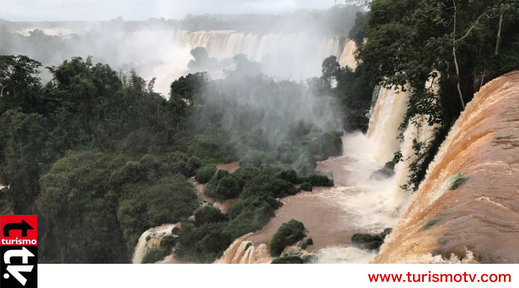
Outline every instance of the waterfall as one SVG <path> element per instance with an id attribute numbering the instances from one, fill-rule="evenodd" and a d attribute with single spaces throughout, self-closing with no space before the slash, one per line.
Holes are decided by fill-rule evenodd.
<path id="1" fill-rule="evenodd" d="M 356 59 L 355 58 L 355 53 L 357 49 L 357 45 L 356 44 L 353 40 L 347 39 L 345 42 L 343 51 L 341 54 L 339 64 L 340 62 L 341 67 L 348 67 L 354 70 L 357 68 L 358 64 Z"/>
<path id="2" fill-rule="evenodd" d="M 165 224 L 155 228 L 151 228 L 146 231 L 141 235 L 135 248 L 132 260 L 132 264 L 141 264 L 144 257 L 150 250 L 160 247 L 160 242 L 164 236 L 172 235 L 172 230 L 176 227 L 180 227 L 180 223 L 175 224 Z"/>
<path id="3" fill-rule="evenodd" d="M 390 161 L 394 158 L 394 154 L 400 150 L 401 141 L 398 139 L 399 133 L 399 127 L 407 110 L 407 104 L 410 94 L 410 89 L 403 90 L 398 88 L 382 88 L 379 93 L 375 107 L 370 122 L 368 133 L 368 138 L 372 144 L 372 148 L 375 153 L 374 158 L 381 163 Z"/>
<path id="4" fill-rule="evenodd" d="M 434 160 L 430 165 L 426 176 L 410 206 L 404 214 L 403 219 L 392 233 L 387 243 L 382 246 L 381 253 L 374 261 L 381 263 L 395 263 L 451 261 L 473 262 L 477 260 L 486 263 L 517 263 L 519 259 L 519 252 L 516 248 L 519 244 L 519 197 L 517 193 L 519 189 L 518 177 L 519 149 L 519 117 L 519 72 L 513 72 L 495 79 L 486 85 L 475 95 L 450 131 Z"/>
<path id="5" fill-rule="evenodd" d="M 266 244 L 261 244 L 256 247 L 252 242 L 245 240 L 253 233 L 249 233 L 235 240 L 231 245 L 224 253 L 222 257 L 215 262 L 215 264 L 267 264 L 271 262 L 273 258 L 270 257 L 268 249 Z"/>
<path id="6" fill-rule="evenodd" d="M 130 32 L 102 30 L 98 28 L 94 28 L 88 32 L 57 27 L 39 29 L 49 36 L 56 36 L 67 39 L 65 49 L 51 59 L 36 59 L 50 65 L 58 65 L 65 58 L 78 56 L 85 57 L 92 55 L 95 61 L 100 61 L 125 70 L 133 67 L 146 81 L 156 77 L 155 89 L 164 95 L 168 95 L 171 82 L 187 73 L 191 72 L 187 66 L 192 57 L 190 50 L 197 47 L 205 47 L 210 57 L 220 59 L 228 59 L 243 53 L 251 60 L 262 63 L 263 71 L 266 75 L 284 78 L 289 78 L 297 81 L 320 76 L 324 59 L 332 55 L 337 57 L 342 65 L 354 69 L 356 65 L 354 54 L 356 47 L 354 42 L 348 40 L 344 42 L 342 37 L 324 37 L 307 33 L 272 33 L 260 35 L 221 30 L 204 31 L 160 30 L 139 30 Z M 215 80 L 224 76 L 222 69 L 229 69 L 233 67 L 219 67 L 214 71 L 209 71 Z M 16 33 L 26 37 L 30 36 L 30 32 L 40 28 L 35 27 L 20 30 Z M 27 47 L 19 47 L 20 51 L 32 55 L 31 49 Z M 81 35 L 73 41 L 71 37 L 76 33 Z M 229 65 L 227 60 L 223 65 Z"/>
<path id="7" fill-rule="evenodd" d="M 230 58 L 239 54 L 244 54 L 251 60 L 264 63 L 265 71 L 268 75 L 284 77 L 291 76 L 301 80 L 320 75 L 321 71 L 321 65 L 324 59 L 332 55 L 341 60 L 341 64 L 347 65 L 354 69 L 356 65 L 353 53 L 356 49 L 354 42 L 350 41 L 342 42 L 339 37 L 332 37 L 326 38 L 310 35 L 306 33 L 293 33 L 281 34 L 271 33 L 262 35 L 246 34 L 233 31 L 198 31 L 194 32 L 176 31 L 174 37 L 177 44 L 192 48 L 199 47 L 205 47 L 210 57 L 219 59 Z M 341 50 L 344 45 L 345 49 Z"/>

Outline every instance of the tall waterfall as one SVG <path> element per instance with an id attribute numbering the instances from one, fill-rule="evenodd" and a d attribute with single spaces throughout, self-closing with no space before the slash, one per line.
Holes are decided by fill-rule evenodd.
<path id="1" fill-rule="evenodd" d="M 480 262 L 489 263 L 517 263 L 519 259 L 519 252 L 516 248 L 519 244 L 519 185 L 517 181 L 519 174 L 519 117 L 519 72 L 513 72 L 495 79 L 486 85 L 477 93 L 456 122 L 429 168 L 427 175 L 408 210 L 404 214 L 402 222 L 396 227 L 387 244 L 383 245 L 376 262 L 387 263 L 440 262 L 445 260 L 472 262 L 476 259 Z"/>
<path id="2" fill-rule="evenodd" d="M 154 62 L 161 63 L 145 73 L 145 77 L 157 76 L 157 87 L 159 91 L 167 94 L 170 82 L 183 74 L 188 73 L 187 64 L 192 57 L 188 52 L 192 49 L 198 47 L 204 47 L 210 56 L 220 60 L 242 54 L 246 55 L 249 59 L 263 63 L 263 72 L 271 76 L 301 80 L 321 75 L 321 68 L 323 60 L 330 56 L 336 56 L 342 65 L 355 69 L 357 65 L 353 52 L 357 49 L 354 41 L 337 37 L 324 38 L 310 35 L 306 33 L 272 34 L 259 35 L 239 33 L 234 31 L 198 31 L 194 32 L 167 30 L 149 31 L 144 30 L 128 33 L 118 33 L 117 37 L 124 45 L 119 56 L 123 58 L 121 62 L 130 62 L 134 59 L 141 59 L 145 63 Z M 152 51 L 144 55 L 140 55 L 141 51 Z M 214 73 L 212 77 L 218 77 L 219 73 Z"/>
<path id="3" fill-rule="evenodd" d="M 191 49 L 204 46 L 210 56 L 220 60 L 244 54 L 251 60 L 262 63 L 263 72 L 268 75 L 298 81 L 320 76 L 324 59 L 335 55 L 342 65 L 355 69 L 356 63 L 353 53 L 356 49 L 355 42 L 339 37 L 325 37 L 303 33 L 289 33 L 281 34 L 273 33 L 261 35 L 241 33 L 234 31 L 197 31 L 193 32 L 172 30 L 140 30 L 129 32 L 117 32 L 94 29 L 87 33 L 59 27 L 51 28 L 35 28 L 18 29 L 18 34 L 29 38 L 32 31 L 37 29 L 50 36 L 57 36 L 66 40 L 66 48 L 47 59 L 37 59 L 42 56 L 36 52 L 42 47 L 29 47 L 25 45 L 15 47 L 14 54 L 25 54 L 42 62 L 46 65 L 58 65 L 64 58 L 93 56 L 95 61 L 107 63 L 114 67 L 126 69 L 127 65 L 137 70 L 138 74 L 148 80 L 156 76 L 156 90 L 167 96 L 172 81 L 190 72 L 187 66 L 192 57 L 190 53 Z M 222 71 L 213 71 L 211 76 L 215 78 L 222 77 Z M 74 33 L 79 33 L 81 37 L 75 38 Z M 91 41 L 95 36 L 95 42 Z"/>

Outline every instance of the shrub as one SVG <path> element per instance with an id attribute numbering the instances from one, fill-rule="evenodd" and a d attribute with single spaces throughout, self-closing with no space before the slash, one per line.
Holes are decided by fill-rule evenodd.
<path id="1" fill-rule="evenodd" d="M 154 249 L 151 250 L 143 257 L 142 264 L 154 263 L 162 260 L 167 256 L 171 254 L 171 251 L 162 247 Z"/>
<path id="2" fill-rule="evenodd" d="M 160 242 L 160 247 L 162 248 L 169 249 L 171 250 L 176 244 L 177 243 L 177 239 L 174 237 L 170 235 L 166 236 L 164 236 Z"/>
<path id="3" fill-rule="evenodd" d="M 270 220 L 274 215 L 274 210 L 272 206 L 267 203 L 264 201 L 254 206 L 255 202 L 245 207 L 234 219 L 230 221 L 228 226 L 224 229 L 224 233 L 234 240 L 245 234 L 258 231 L 264 227 Z"/>
<path id="4" fill-rule="evenodd" d="M 202 166 L 201 161 L 198 157 L 194 156 L 193 156 L 189 158 L 189 160 L 184 165 L 183 173 L 186 177 L 190 177 L 195 176 L 198 169 Z"/>
<path id="5" fill-rule="evenodd" d="M 200 184 L 205 184 L 209 182 L 215 174 L 217 171 L 217 170 L 216 166 L 212 165 L 208 166 L 205 166 L 197 170 L 195 178 Z"/>
<path id="6" fill-rule="evenodd" d="M 200 168 L 202 165 L 202 163 L 199 157 L 195 156 L 193 156 L 188 159 L 187 164 L 196 169 Z"/>
<path id="7" fill-rule="evenodd" d="M 220 180 L 215 192 L 214 198 L 217 200 L 222 200 L 233 199 L 239 196 L 240 192 L 240 188 L 238 182 L 231 176 L 226 176 Z"/>
<path id="8" fill-rule="evenodd" d="M 297 190 L 293 185 L 281 179 L 276 179 L 274 178 L 271 184 L 271 190 L 273 194 L 274 197 L 278 198 L 282 198 L 293 195 L 296 195 L 298 191 Z"/>
<path id="9" fill-rule="evenodd" d="M 304 191 L 310 191 L 310 193 L 313 189 L 313 186 L 307 182 L 306 182 L 302 184 L 301 183 L 300 189 Z"/>
<path id="10" fill-rule="evenodd" d="M 303 264 L 312 264 L 317 262 L 317 257 L 313 255 L 309 255 L 305 256 L 302 260 L 303 260 Z"/>
<path id="11" fill-rule="evenodd" d="M 303 239 L 306 235 L 306 231 L 304 225 L 300 222 L 295 220 L 291 220 L 280 227 L 273 237 L 270 242 L 271 255 L 273 256 L 280 255 L 284 249 L 288 246 L 292 245 Z"/>
<path id="12" fill-rule="evenodd" d="M 241 196 L 242 198 L 246 198 L 251 197 L 257 195 L 265 195 L 271 193 L 272 188 L 272 184 L 273 178 L 268 175 L 266 175 L 260 174 L 245 184 Z"/>
<path id="13" fill-rule="evenodd" d="M 314 187 L 333 187 L 334 185 L 334 181 L 325 175 L 312 174 L 312 175 L 305 177 L 301 177 L 300 176 L 299 181 L 303 183 L 306 182 L 313 186 Z"/>
<path id="14" fill-rule="evenodd" d="M 247 207 L 251 206 L 255 207 L 259 207 L 265 203 L 270 206 L 273 210 L 278 208 L 282 206 L 282 203 L 278 201 L 270 195 L 259 195 L 244 199 L 240 199 L 232 204 L 229 208 L 227 212 L 227 216 L 231 219 L 235 218 L 243 212 Z"/>
<path id="15" fill-rule="evenodd" d="M 211 204 L 206 205 L 202 206 L 196 210 L 194 214 L 195 218 L 195 225 L 197 226 L 201 226 L 210 223 L 214 223 L 223 222 L 227 220 L 227 217 L 221 213 L 220 209 L 216 208 Z"/>
<path id="16" fill-rule="evenodd" d="M 256 177 L 247 183 L 244 187 L 241 196 L 242 198 L 246 198 L 251 197 L 257 195 L 271 195 L 277 198 L 281 198 L 297 194 L 297 190 L 290 184 L 283 180 L 266 174 L 263 174 Z"/>
<path id="17" fill-rule="evenodd" d="M 314 243 L 312 238 L 308 238 L 310 239 L 307 239 L 306 243 L 309 245 L 313 245 Z"/>
<path id="18" fill-rule="evenodd" d="M 279 258 L 275 258 L 271 263 L 272 264 L 302 264 L 305 262 L 299 257 L 287 255 L 283 255 L 285 256 Z"/>
<path id="19" fill-rule="evenodd" d="M 215 259 L 219 258 L 232 242 L 232 238 L 228 237 L 223 231 L 227 224 L 228 223 L 211 223 L 198 227 L 189 222 L 183 222 L 178 241 L 177 247 L 175 251 L 175 257 L 181 260 L 205 263 L 212 263 Z"/>
<path id="20" fill-rule="evenodd" d="M 379 247 L 383 244 L 383 240 L 379 235 L 373 236 L 369 234 L 354 234 L 352 237 L 352 243 L 359 248 L 367 250 L 375 250 L 381 248 Z"/>
<path id="21" fill-rule="evenodd" d="M 285 181 L 293 184 L 297 184 L 298 180 L 298 178 L 297 174 L 295 170 L 289 169 L 291 170 L 285 170 L 280 172 L 275 176 Z"/>
<path id="22" fill-rule="evenodd" d="M 221 179 L 225 178 L 226 176 L 230 175 L 228 171 L 222 170 L 218 170 L 207 184 L 206 189 L 205 187 L 204 193 L 208 196 L 213 198 L 217 198 L 216 191 L 216 190 Z"/>
<path id="23" fill-rule="evenodd" d="M 188 161 L 188 157 L 186 154 L 176 151 L 178 152 L 173 152 L 166 155 L 166 158 L 168 162 L 172 163 L 181 162 L 181 161 L 186 162 Z"/>
<path id="24" fill-rule="evenodd" d="M 249 164 L 244 164 L 246 165 L 243 165 L 238 169 L 234 172 L 232 174 L 233 177 L 237 180 L 241 190 L 246 183 L 263 172 L 262 170 Z"/>

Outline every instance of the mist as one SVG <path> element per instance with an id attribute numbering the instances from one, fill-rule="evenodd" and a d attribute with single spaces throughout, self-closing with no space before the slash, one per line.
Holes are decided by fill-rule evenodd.
<path id="1" fill-rule="evenodd" d="M 26 1 L 6 0 L 2 3 L 3 8 L 0 12 L 0 18 L 12 21 L 69 21 L 86 20 L 103 21 L 121 16 L 126 19 L 141 20 L 153 17 L 181 18 L 188 14 L 193 14 L 197 15 L 211 13 L 211 14 L 224 13 L 238 14 L 247 13 L 273 14 L 288 13 L 301 9 L 327 9 L 334 5 L 337 1 L 331 0 L 320 1 L 304 0 L 250 0 L 246 1 L 228 0 L 219 1 L 201 0 L 187 1 L 175 0 L 171 1 L 165 0 L 153 0 L 149 1 L 139 0 L 132 1 L 112 0 L 106 1 L 92 0 L 82 1 L 72 0 L 44 1 L 32 0 Z"/>
<path id="2" fill-rule="evenodd" d="M 360 8 L 356 6 L 336 6 L 326 11 L 300 11 L 283 15 L 245 15 L 219 14 L 199 16 L 189 15 L 180 20 L 151 18 L 145 21 L 126 21 L 122 18 L 101 22 L 90 21 L 16 22 L 0 21 L 0 54 L 11 55 L 26 55 L 40 62 L 45 66 L 55 66 L 72 57 L 93 57 L 93 61 L 109 64 L 113 69 L 127 71 L 133 69 L 146 80 L 157 79 L 155 87 L 164 97 L 168 98 L 169 84 L 176 79 L 189 73 L 201 71 L 188 68 L 189 61 L 195 60 L 190 51 L 198 47 L 205 48 L 209 56 L 220 61 L 227 58 L 227 63 L 233 63 L 229 59 L 240 54 L 246 55 L 248 59 L 263 63 L 262 73 L 280 78 L 301 81 L 320 75 L 322 61 L 327 57 L 332 55 L 340 57 L 344 49 L 346 36 L 353 23 L 355 14 Z M 228 65 L 221 65 L 216 69 L 201 66 L 215 79 L 222 78 L 223 69 L 233 69 Z M 43 70 L 42 80 L 50 80 Z"/>

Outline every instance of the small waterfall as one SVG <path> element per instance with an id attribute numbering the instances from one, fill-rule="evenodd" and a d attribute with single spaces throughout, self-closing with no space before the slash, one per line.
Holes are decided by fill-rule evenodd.
<path id="1" fill-rule="evenodd" d="M 175 224 L 165 224 L 154 228 L 150 228 L 141 235 L 135 248 L 134 253 L 132 260 L 132 264 L 141 264 L 144 257 L 150 250 L 160 247 L 160 242 L 164 236 L 172 235 L 172 230 L 176 227 L 180 227 L 180 223 Z"/>
<path id="2" fill-rule="evenodd" d="M 252 242 L 245 240 L 253 233 L 249 233 L 235 240 L 224 253 L 222 257 L 215 262 L 215 264 L 266 264 L 270 263 L 274 259 L 270 255 L 266 244 L 261 244 L 256 247 Z"/>

